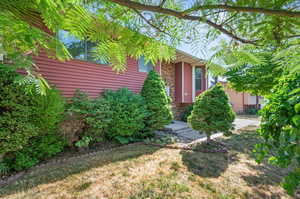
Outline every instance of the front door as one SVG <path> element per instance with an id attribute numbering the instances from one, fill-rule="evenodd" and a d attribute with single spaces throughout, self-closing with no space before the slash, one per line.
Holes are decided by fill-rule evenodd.
<path id="1" fill-rule="evenodd" d="M 195 70 L 194 73 L 195 74 L 194 77 L 194 82 L 195 88 L 194 86 L 195 91 L 193 92 L 195 92 L 195 96 L 198 96 L 203 90 L 203 72 L 201 67 L 196 66 L 194 70 Z"/>

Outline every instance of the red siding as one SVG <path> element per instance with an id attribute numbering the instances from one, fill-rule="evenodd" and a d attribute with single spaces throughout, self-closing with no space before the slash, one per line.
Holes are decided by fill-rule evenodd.
<path id="1" fill-rule="evenodd" d="M 36 63 L 40 70 L 40 73 L 49 81 L 51 85 L 55 85 L 62 93 L 65 97 L 73 97 L 74 91 L 78 88 L 88 93 L 90 97 L 96 97 L 106 89 L 116 90 L 119 88 L 126 87 L 135 92 L 139 92 L 143 85 L 144 80 L 148 74 L 143 72 L 138 72 L 138 65 L 136 60 L 129 58 L 127 62 L 127 69 L 125 73 L 118 74 L 112 70 L 112 68 L 106 65 L 101 65 L 79 60 L 72 60 L 63 62 L 53 59 L 48 58 L 43 52 L 39 56 L 34 58 L 35 63 Z"/>
<path id="2" fill-rule="evenodd" d="M 192 103 L 192 79 L 193 81 L 192 74 L 192 66 L 188 63 L 184 63 L 184 103 Z"/>
<path id="3" fill-rule="evenodd" d="M 175 64 L 175 101 L 179 103 L 183 102 L 182 101 L 182 63 L 180 62 Z"/>

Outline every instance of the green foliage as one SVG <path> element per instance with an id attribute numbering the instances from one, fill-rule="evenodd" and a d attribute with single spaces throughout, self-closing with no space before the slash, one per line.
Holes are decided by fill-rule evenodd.
<path id="1" fill-rule="evenodd" d="M 144 123 L 145 119 L 148 114 L 143 98 L 141 96 L 130 91 L 126 88 L 122 88 L 117 91 L 106 91 L 103 96 L 104 101 L 108 102 L 111 112 L 109 124 L 107 130 L 106 128 L 106 133 L 108 137 L 116 138 L 120 141 L 120 137 L 135 137 L 144 136 L 140 133 L 145 127 Z"/>
<path id="2" fill-rule="evenodd" d="M 232 109 L 231 105 L 229 103 L 228 97 L 224 91 L 222 86 L 219 84 L 215 85 L 215 86 L 199 95 L 196 99 L 195 104 L 194 102 L 192 113 L 188 118 L 188 122 L 192 128 L 199 131 L 203 131 L 207 136 L 209 142 L 211 134 L 220 131 L 226 133 L 224 134 L 229 134 L 234 127 L 233 122 L 235 118 L 235 114 Z"/>
<path id="3" fill-rule="evenodd" d="M 187 118 L 190 116 L 193 109 L 193 105 L 188 105 L 185 109 L 181 116 L 181 120 L 185 122 L 187 122 Z"/>
<path id="4" fill-rule="evenodd" d="M 33 95 L 33 97 L 31 103 L 33 103 L 33 107 L 31 107 L 35 114 L 33 118 L 31 118 L 31 122 L 36 126 L 39 128 L 39 136 L 40 136 L 44 133 L 54 132 L 57 131 L 58 124 L 62 121 L 64 112 L 65 110 L 65 103 L 64 99 L 60 94 L 60 93 L 57 89 L 51 88 L 53 89 L 47 89 L 45 95 L 41 95 L 37 94 Z"/>
<path id="5" fill-rule="evenodd" d="M 76 147 L 80 148 L 84 147 L 88 147 L 89 145 L 93 140 L 93 138 L 89 136 L 85 136 L 83 137 L 82 138 L 82 139 L 76 142 L 75 145 Z"/>
<path id="6" fill-rule="evenodd" d="M 111 139 L 115 139 L 123 144 L 134 141 L 138 138 L 144 137 L 145 135 L 141 133 L 145 126 L 144 122 L 145 118 L 148 114 L 143 98 L 141 96 L 130 91 L 126 88 L 122 88 L 116 91 L 109 90 L 105 91 L 103 95 L 95 99 L 89 99 L 86 94 L 80 91 L 77 91 L 72 99 L 72 103 L 69 106 L 68 111 L 71 113 L 79 114 L 84 120 L 86 124 L 86 131 L 82 134 L 82 138 L 77 145 L 88 145 L 95 141 L 101 141 L 106 138 Z"/>
<path id="7" fill-rule="evenodd" d="M 0 162 L 0 177 L 3 176 L 7 175 L 9 173 L 10 169 L 10 168 L 6 163 L 2 162 Z"/>
<path id="8" fill-rule="evenodd" d="M 12 70 L 0 68 L 0 129 L 0 154 L 5 154 L 4 158 L 10 169 L 20 170 L 31 167 L 40 161 L 50 157 L 61 151 L 65 143 L 57 133 L 58 124 L 59 124 L 63 117 L 64 107 L 64 100 L 56 89 L 46 90 L 46 95 L 40 95 L 36 93 L 31 93 L 25 92 L 24 86 L 15 82 L 15 79 L 21 76 Z"/>
<path id="9" fill-rule="evenodd" d="M 53 133 L 44 134 L 34 138 L 30 139 L 30 141 L 24 148 L 13 153 L 4 158 L 4 162 L 10 166 L 10 168 L 15 169 L 13 170 L 20 171 L 29 168 L 35 165 L 41 161 L 45 160 L 53 156 L 62 151 L 66 143 L 56 132 L 51 132 Z"/>
<path id="10" fill-rule="evenodd" d="M 241 66 L 234 67 L 230 67 L 225 74 L 225 76 L 230 83 L 231 87 L 240 92 L 246 92 L 250 93 L 254 95 L 265 95 L 270 94 L 273 86 L 277 84 L 279 78 L 282 74 L 282 69 L 277 65 L 273 62 L 271 54 L 265 53 L 263 55 L 264 59 L 264 63 L 256 65 L 249 64 L 245 64 Z"/>
<path id="11" fill-rule="evenodd" d="M 245 113 L 250 115 L 254 115 L 258 114 L 258 112 L 259 110 L 255 108 L 248 108 L 250 109 L 246 109 L 245 112 Z"/>
<path id="12" fill-rule="evenodd" d="M 142 89 L 141 94 L 145 100 L 146 105 L 149 112 L 149 114 L 146 119 L 146 131 L 151 132 L 155 130 L 163 128 L 166 125 L 170 123 L 173 118 L 172 112 L 171 109 L 171 99 L 167 95 L 165 87 L 165 84 L 158 73 L 153 70 L 151 71 L 150 71 L 145 81 Z"/>
<path id="13" fill-rule="evenodd" d="M 82 114 L 84 115 L 88 113 L 88 112 L 91 108 L 92 104 L 92 100 L 89 99 L 87 94 L 79 89 L 76 89 L 76 90 L 72 98 L 71 99 L 71 103 L 68 104 L 66 108 L 67 112 L 67 113 L 72 114 L 76 113 L 77 114 Z"/>
<path id="14" fill-rule="evenodd" d="M 34 104 L 32 103 L 33 97 L 25 93 L 24 89 L 16 83 L 14 81 L 17 75 L 17 73 L 0 68 L 0 133 L 0 154 L 2 154 L 13 151 L 17 151 L 27 144 L 30 138 L 38 135 L 39 130 L 37 126 L 32 123 L 32 119 L 36 116 L 34 110 Z"/>
<path id="15" fill-rule="evenodd" d="M 281 167 L 287 167 L 295 161 L 296 165 L 294 170 L 287 176 L 283 184 L 284 187 L 290 194 L 294 192 L 296 187 L 298 187 L 300 180 L 299 176 L 300 152 L 299 144 L 300 140 L 299 115 L 298 111 L 300 99 L 300 96 L 296 93 L 292 93 L 293 90 L 300 87 L 300 74 L 294 74 L 292 75 L 285 75 L 280 79 L 278 84 L 273 88 L 272 93 L 268 97 L 268 103 L 260 112 L 262 119 L 261 128 L 260 126 L 259 132 L 264 141 L 256 146 L 257 161 L 261 162 L 264 158 L 269 157 L 270 162 Z"/>

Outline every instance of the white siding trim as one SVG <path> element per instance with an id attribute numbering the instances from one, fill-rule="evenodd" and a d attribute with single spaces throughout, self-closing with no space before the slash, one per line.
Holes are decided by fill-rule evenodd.
<path id="1" fill-rule="evenodd" d="M 192 102 L 195 102 L 195 66 L 192 66 Z"/>
<path id="2" fill-rule="evenodd" d="M 183 104 L 185 100 L 184 97 L 185 97 L 184 92 L 184 63 L 182 60 L 182 100 Z"/>

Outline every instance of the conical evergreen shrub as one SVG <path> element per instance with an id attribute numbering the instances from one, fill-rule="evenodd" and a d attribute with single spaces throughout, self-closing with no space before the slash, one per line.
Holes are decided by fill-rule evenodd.
<path id="1" fill-rule="evenodd" d="M 207 141 L 210 142 L 210 136 L 214 133 L 219 132 L 217 131 L 223 132 L 228 135 L 234 127 L 233 122 L 235 118 L 235 113 L 234 113 L 230 104 L 228 98 L 221 85 L 218 84 L 206 91 L 197 97 L 192 110 L 191 114 L 188 118 L 188 122 L 194 130 L 204 132 L 207 136 Z"/>
<path id="2" fill-rule="evenodd" d="M 168 124 L 172 121 L 173 117 L 171 109 L 171 99 L 167 95 L 164 81 L 163 81 L 158 73 L 153 70 L 151 71 L 150 71 L 145 81 L 142 89 L 141 94 L 144 98 L 149 114 L 145 122 L 146 126 L 145 130 L 147 131 L 145 132 L 152 132 L 155 130 L 163 128 L 164 126 Z"/>

